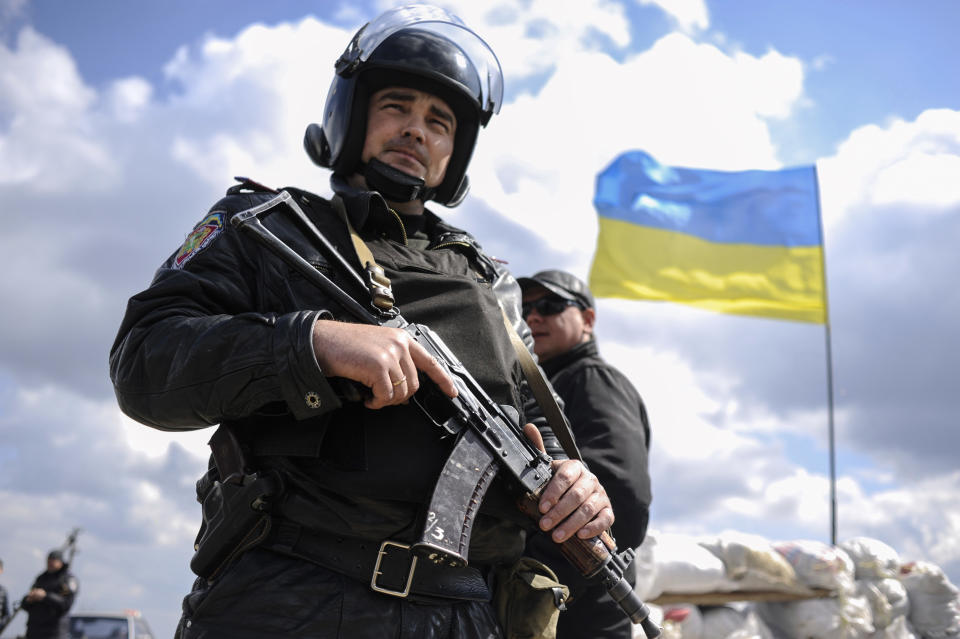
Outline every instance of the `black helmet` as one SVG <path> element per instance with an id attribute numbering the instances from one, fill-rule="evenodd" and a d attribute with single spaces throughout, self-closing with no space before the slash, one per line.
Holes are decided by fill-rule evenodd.
<path id="1" fill-rule="evenodd" d="M 365 141 L 369 97 L 378 90 L 391 85 L 408 86 L 439 96 L 453 109 L 457 122 L 453 152 L 442 183 L 432 190 L 415 189 L 412 198 L 431 199 L 450 207 L 460 204 L 468 189 L 466 170 L 475 145 L 478 131 L 499 110 L 503 93 L 502 72 L 496 56 L 486 43 L 457 17 L 440 8 L 427 5 L 412 5 L 388 10 L 360 29 L 336 63 L 336 73 L 327 96 L 322 127 L 312 123 L 307 129 L 304 145 L 313 162 L 347 176 L 361 169 L 361 153 Z"/>

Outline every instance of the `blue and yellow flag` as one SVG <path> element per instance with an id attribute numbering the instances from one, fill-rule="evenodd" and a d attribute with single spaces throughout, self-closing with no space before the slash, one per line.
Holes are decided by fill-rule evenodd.
<path id="1" fill-rule="evenodd" d="M 819 323 L 826 323 L 826 308 L 823 251 L 815 166 L 769 171 L 758 170 L 727 172 L 662 166 L 642 150 L 621 154 L 598 177 L 594 203 L 599 216 L 599 235 L 589 283 L 595 296 L 679 302 L 719 312 Z"/>

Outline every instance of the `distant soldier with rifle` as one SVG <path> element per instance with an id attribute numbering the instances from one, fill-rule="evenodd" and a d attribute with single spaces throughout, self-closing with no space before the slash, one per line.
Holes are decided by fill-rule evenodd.
<path id="1" fill-rule="evenodd" d="M 78 581 L 70 572 L 69 561 L 65 562 L 63 552 L 57 548 L 48 554 L 46 571 L 37 576 L 30 590 L 21 603 L 21 608 L 29 614 L 26 626 L 26 639 L 68 639 L 68 612 L 72 606 L 78 590 Z"/>
<path id="2" fill-rule="evenodd" d="M 583 569 L 604 579 L 639 623 L 647 611 L 621 583 L 625 562 L 605 535 L 614 518 L 606 492 L 581 462 L 565 458 L 536 404 L 509 334 L 515 331 L 527 358 L 533 341 L 520 315 L 520 290 L 514 279 L 465 232 L 454 228 L 425 208 L 426 201 L 456 207 L 468 191 L 466 172 L 479 130 L 499 109 L 502 98 L 501 66 L 485 42 L 452 14 L 423 5 L 390 10 L 359 30 L 337 63 L 321 126 L 308 126 L 304 145 L 314 162 L 331 170 L 332 201 L 292 187 L 279 192 L 247 180 L 229 190 L 157 272 L 150 288 L 132 298 L 111 353 L 111 375 L 122 410 L 147 425 L 166 430 L 189 430 L 217 424 L 210 472 L 197 483 L 204 519 L 191 567 L 200 576 L 184 602 L 179 637 L 497 638 L 516 635 L 502 624 L 532 613 L 491 603 L 491 582 L 501 593 L 522 551 L 531 519 L 517 508 L 517 496 L 533 496 L 533 519 L 558 542 L 576 544 Z M 563 604 L 560 584 L 545 589 L 548 610 Z M 545 441 L 548 457 L 522 434 Z"/>

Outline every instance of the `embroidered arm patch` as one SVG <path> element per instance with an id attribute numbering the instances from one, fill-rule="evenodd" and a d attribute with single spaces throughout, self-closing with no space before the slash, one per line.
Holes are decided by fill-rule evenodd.
<path id="1" fill-rule="evenodd" d="M 194 257 L 213 242 L 223 229 L 225 214 L 221 211 L 216 211 L 211 213 L 195 226 L 175 256 L 173 264 L 174 268 L 181 268 Z"/>

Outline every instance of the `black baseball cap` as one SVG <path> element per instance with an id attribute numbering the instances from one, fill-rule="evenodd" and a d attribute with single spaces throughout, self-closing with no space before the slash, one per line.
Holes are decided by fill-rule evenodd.
<path id="1" fill-rule="evenodd" d="M 522 290 L 537 286 L 541 286 L 560 298 L 576 302 L 585 309 L 594 307 L 594 300 L 590 289 L 582 280 L 567 272 L 559 270 L 543 270 L 530 277 L 517 278 Z"/>
<path id="2" fill-rule="evenodd" d="M 63 553 L 59 550 L 53 550 L 48 553 L 47 560 L 56 560 L 63 561 Z"/>

